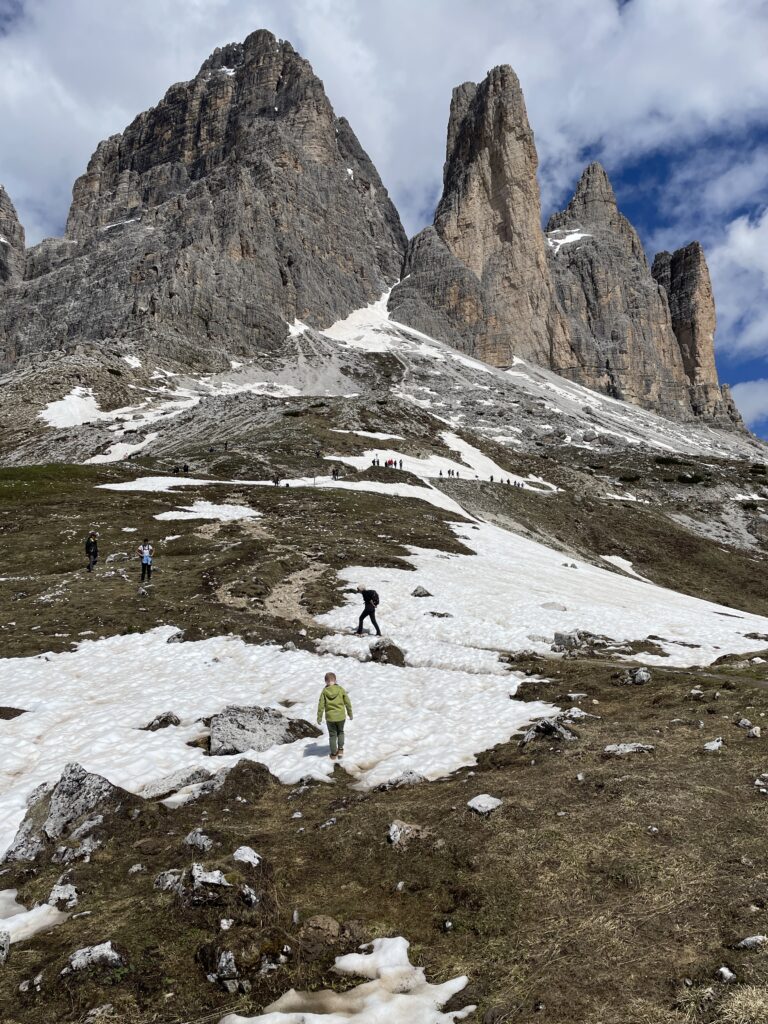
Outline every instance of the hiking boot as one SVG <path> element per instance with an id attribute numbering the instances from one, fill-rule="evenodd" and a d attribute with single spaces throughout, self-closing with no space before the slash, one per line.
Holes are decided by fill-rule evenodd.
<path id="1" fill-rule="evenodd" d="M 330 756 L 330 759 L 335 761 L 336 760 L 338 755 L 336 754 L 331 753 L 329 756 Z"/>
<path id="2" fill-rule="evenodd" d="M 337 756 L 337 759 L 339 759 L 343 758 L 344 754 L 344 753 L 343 749 L 339 749 Z"/>

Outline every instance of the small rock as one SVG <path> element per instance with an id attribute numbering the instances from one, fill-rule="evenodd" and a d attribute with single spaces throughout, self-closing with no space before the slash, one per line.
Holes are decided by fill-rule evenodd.
<path id="1" fill-rule="evenodd" d="M 727 983 L 731 983 L 735 981 L 736 977 L 735 973 L 730 970 L 727 966 L 723 965 L 718 970 L 716 974 L 720 981 Z"/>
<path id="2" fill-rule="evenodd" d="M 76 887 L 71 884 L 62 884 L 58 883 L 52 887 L 47 903 L 59 909 L 72 909 L 78 904 L 78 897 Z"/>
<path id="3" fill-rule="evenodd" d="M 718 737 L 713 740 L 705 743 L 703 749 L 709 753 L 718 753 L 723 748 L 724 744 L 722 737 Z"/>
<path id="4" fill-rule="evenodd" d="M 221 919 L 219 923 L 221 930 L 226 931 L 231 929 L 234 923 L 234 919 L 229 918 L 227 919 Z"/>
<path id="5" fill-rule="evenodd" d="M 620 682 L 626 685 L 643 685 L 649 683 L 653 677 L 650 670 L 644 667 L 640 667 L 629 670 L 623 673 L 620 677 Z"/>
<path id="6" fill-rule="evenodd" d="M 749 950 L 758 948 L 768 943 L 768 936 L 759 934 L 745 938 L 736 944 L 735 949 L 745 949 Z"/>
<path id="7" fill-rule="evenodd" d="M 182 891 L 182 885 L 183 871 L 176 869 L 171 869 L 160 873 L 154 878 L 153 887 L 158 890 L 178 893 Z"/>
<path id="8" fill-rule="evenodd" d="M 650 754 L 655 750 L 655 746 L 650 744 L 636 743 L 628 743 L 610 744 L 604 748 L 604 755 L 611 757 L 624 757 L 639 753 L 646 754 Z"/>
<path id="9" fill-rule="evenodd" d="M 5 964 L 8 960 L 10 952 L 11 938 L 10 933 L 6 930 L 0 928 L 0 965 Z"/>
<path id="10" fill-rule="evenodd" d="M 129 868 L 128 873 L 130 875 L 132 875 L 144 872 L 146 869 L 142 863 L 136 863 Z"/>
<path id="11" fill-rule="evenodd" d="M 210 886 L 229 887 L 231 883 L 229 883 L 221 870 L 206 871 L 201 863 L 194 863 L 192 867 L 192 880 L 195 889 L 205 886 Z"/>
<path id="12" fill-rule="evenodd" d="M 434 596 L 422 586 L 418 585 L 411 593 L 411 596 L 418 598 L 422 598 Z"/>
<path id="13" fill-rule="evenodd" d="M 747 738 L 754 739 L 761 738 L 761 726 L 753 726 L 747 733 Z"/>
<path id="14" fill-rule="evenodd" d="M 554 652 L 567 651 L 575 650 L 583 646 L 583 642 L 579 631 L 572 631 L 567 633 L 563 632 L 555 632 L 553 642 L 551 649 Z"/>
<path id="15" fill-rule="evenodd" d="M 404 667 L 405 663 L 405 657 L 403 651 L 392 641 L 385 636 L 374 641 L 369 648 L 371 661 L 382 664 L 388 664 L 400 667 Z"/>
<path id="16" fill-rule="evenodd" d="M 65 975 L 74 971 L 80 971 L 95 966 L 106 966 L 115 967 L 124 965 L 124 960 L 120 953 L 114 949 L 111 940 L 97 945 L 80 948 L 70 955 L 68 965 L 60 973 Z"/>
<path id="17" fill-rule="evenodd" d="M 239 846 L 233 854 L 233 860 L 248 864 L 256 868 L 261 862 L 261 857 L 250 846 Z"/>
<path id="18" fill-rule="evenodd" d="M 142 731 L 149 731 L 154 732 L 166 728 L 180 725 L 180 720 L 176 714 L 171 711 L 167 711 L 158 715 L 150 722 L 142 728 Z"/>
<path id="19" fill-rule="evenodd" d="M 422 827 L 422 826 L 410 824 L 396 818 L 390 825 L 388 830 L 387 839 L 390 845 L 403 849 L 413 840 L 419 840 L 427 838 L 430 834 L 428 829 Z"/>
<path id="20" fill-rule="evenodd" d="M 206 852 L 213 848 L 213 841 L 203 832 L 201 828 L 196 828 L 185 837 L 184 842 L 185 844 L 201 851 Z"/>
<path id="21" fill-rule="evenodd" d="M 238 974 L 234 954 L 230 950 L 225 950 L 220 954 L 217 966 L 217 974 L 219 978 L 223 980 L 236 978 Z"/>
<path id="22" fill-rule="evenodd" d="M 240 894 L 241 898 L 246 905 L 252 907 L 258 905 L 260 901 L 260 896 L 250 885 L 242 885 L 240 888 Z"/>
<path id="23" fill-rule="evenodd" d="M 736 724 L 737 728 L 740 728 L 746 730 L 750 730 L 753 726 L 750 720 L 742 717 Z"/>
<path id="24" fill-rule="evenodd" d="M 468 801 L 467 806 L 476 813 L 482 816 L 490 815 L 494 811 L 502 805 L 503 801 L 488 794 L 480 794 Z"/>

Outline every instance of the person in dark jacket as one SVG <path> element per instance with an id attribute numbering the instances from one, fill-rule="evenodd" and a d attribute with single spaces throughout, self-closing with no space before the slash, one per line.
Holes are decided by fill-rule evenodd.
<path id="1" fill-rule="evenodd" d="M 375 629 L 377 637 L 382 635 L 377 622 L 375 614 L 379 601 L 377 591 L 366 589 L 364 585 L 360 584 L 357 588 L 363 599 L 364 603 L 364 611 L 360 616 L 356 635 L 362 635 L 363 629 L 363 623 L 366 617 L 370 618 L 371 623 Z"/>
<path id="2" fill-rule="evenodd" d="M 93 568 L 98 560 L 98 536 L 95 531 L 91 531 L 85 543 L 85 552 L 88 559 L 88 572 L 92 572 Z"/>

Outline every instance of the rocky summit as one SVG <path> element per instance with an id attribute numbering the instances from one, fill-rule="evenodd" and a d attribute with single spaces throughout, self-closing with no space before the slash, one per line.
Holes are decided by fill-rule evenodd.
<path id="1" fill-rule="evenodd" d="M 651 273 L 638 235 L 620 211 L 605 169 L 596 162 L 586 168 L 566 209 L 551 216 L 543 234 L 535 144 L 519 82 L 510 66 L 494 68 L 480 85 L 466 83 L 454 90 L 449 120 L 443 192 L 432 225 L 411 241 L 406 258 L 404 280 L 394 289 L 389 303 L 394 316 L 496 366 L 510 366 L 516 358 L 530 359 L 588 387 L 679 420 L 699 419 L 728 429 L 744 427 L 727 389 L 719 389 L 714 363 L 714 312 L 707 268 L 701 248 L 694 242 L 697 258 L 677 255 L 675 282 L 662 269 L 665 254 L 660 254 L 659 270 Z M 681 325 L 690 307 L 695 307 L 696 330 Z"/>
<path id="2" fill-rule="evenodd" d="M 305 60 L 267 31 L 214 52 L 198 73 L 98 148 L 75 189 L 65 237 L 29 247 L 8 194 L 0 200 L 0 1024 L 296 1024 L 299 1020 L 380 1024 L 585 1024 L 767 1024 L 768 862 L 766 851 L 768 672 L 768 447 L 744 428 L 714 367 L 715 306 L 705 257 L 697 242 L 649 262 L 599 163 L 586 168 L 570 202 L 542 228 L 536 150 L 517 76 L 506 66 L 453 91 L 442 196 L 432 224 L 409 242 L 377 173 Z"/>

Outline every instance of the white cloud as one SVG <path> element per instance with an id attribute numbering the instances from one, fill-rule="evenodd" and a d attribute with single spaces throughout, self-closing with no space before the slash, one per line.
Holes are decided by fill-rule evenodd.
<path id="1" fill-rule="evenodd" d="M 768 356 L 768 208 L 759 216 L 753 219 L 743 215 L 727 224 L 721 239 L 710 251 L 708 260 L 718 301 L 718 343 L 728 347 L 729 354 L 740 357 Z"/>
<path id="2" fill-rule="evenodd" d="M 732 393 L 735 401 L 747 425 L 753 428 L 762 423 L 768 422 L 768 378 L 739 383 L 733 386 Z"/>

